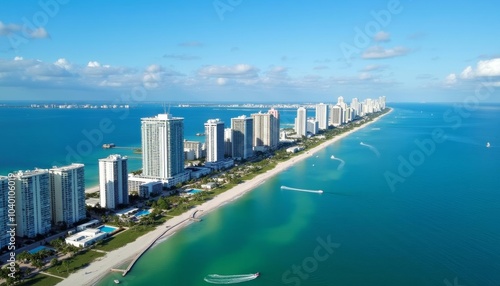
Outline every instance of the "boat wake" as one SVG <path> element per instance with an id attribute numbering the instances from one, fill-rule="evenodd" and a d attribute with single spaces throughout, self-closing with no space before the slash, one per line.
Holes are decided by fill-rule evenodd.
<path id="1" fill-rule="evenodd" d="M 379 152 L 374 146 L 360 142 L 360 145 L 367 147 L 372 151 L 374 152 L 377 157 L 380 157 L 380 153 Z"/>
<path id="2" fill-rule="evenodd" d="M 314 190 L 302 189 L 289 187 L 285 186 L 281 186 L 282 191 L 283 190 L 287 190 L 298 191 L 303 192 L 316 193 L 322 194 L 323 192 L 323 190 Z"/>
<path id="3" fill-rule="evenodd" d="M 216 284 L 232 284 L 245 282 L 253 280 L 257 278 L 259 274 L 248 274 L 230 275 L 226 275 L 210 274 L 205 277 L 204 280 L 209 283 Z"/>
<path id="4" fill-rule="evenodd" d="M 330 158 L 333 160 L 336 160 L 340 162 L 339 166 L 338 164 L 337 170 L 341 170 L 344 166 L 345 165 L 345 161 L 339 158 L 337 158 L 333 155 L 332 154 Z"/>

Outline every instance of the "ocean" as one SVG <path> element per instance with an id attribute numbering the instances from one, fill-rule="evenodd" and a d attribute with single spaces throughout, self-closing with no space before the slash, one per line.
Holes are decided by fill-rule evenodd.
<path id="1" fill-rule="evenodd" d="M 231 275 L 260 272 L 260 277 L 241 285 L 420 285 L 436 285 L 491 286 L 500 284 L 500 152 L 500 105 L 481 105 L 466 113 L 459 113 L 453 104 L 389 104 L 395 110 L 376 122 L 327 147 L 265 182 L 240 198 L 204 216 L 201 222 L 189 225 L 146 253 L 125 278 L 113 272 L 97 285 L 114 285 L 113 280 L 119 279 L 121 285 L 210 285 L 203 280 L 208 274 Z M 9 126 L 9 130 L 29 141 L 1 142 L 1 170 L 22 168 L 65 158 L 57 151 L 78 144 L 82 128 L 94 128 L 101 118 L 111 114 L 85 110 L 38 110 L 16 120 L 22 128 Z M 116 143 L 120 146 L 137 146 L 140 142 L 140 118 L 150 108 L 153 115 L 161 111 L 161 107 L 145 107 L 130 111 L 130 117 L 122 121 L 112 118 L 117 130 L 106 135 L 104 141 Z M 191 116 L 196 125 L 185 124 L 194 130 L 186 131 L 186 138 L 204 130 L 202 124 L 213 112 L 211 108 L 171 108 L 174 116 Z M 41 124 L 48 121 L 53 122 L 54 126 L 67 127 L 77 120 L 79 125 L 63 133 L 46 131 L 52 128 Z M 226 120 L 233 116 L 252 113 L 239 110 L 219 110 L 216 117 Z M 321 194 L 282 190 L 279 186 L 325 191 Z M 98 147 L 87 158 L 98 158 L 110 151 Z M 293 121 L 294 111 L 283 112 L 285 124 Z M 0 108 L 0 123 L 10 117 Z"/>

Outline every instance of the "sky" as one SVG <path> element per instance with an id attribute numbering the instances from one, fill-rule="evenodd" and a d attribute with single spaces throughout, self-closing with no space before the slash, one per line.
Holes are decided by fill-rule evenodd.
<path id="1" fill-rule="evenodd" d="M 347 99 L 386 96 L 389 102 L 460 102 L 474 97 L 481 101 L 500 102 L 500 72 L 499 1 L 455 1 L 369 0 L 363 1 L 191 0 L 147 1 L 47 0 L 31 1 L 1 0 L 0 19 L 0 100 L 72 100 L 188 102 L 335 102 L 339 95 Z"/>

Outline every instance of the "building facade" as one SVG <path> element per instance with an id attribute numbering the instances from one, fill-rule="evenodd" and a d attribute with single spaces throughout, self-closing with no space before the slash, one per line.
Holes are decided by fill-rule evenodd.
<path id="1" fill-rule="evenodd" d="M 120 205 L 125 205 L 129 203 L 128 190 L 128 182 L 127 157 L 118 155 L 110 155 L 109 157 L 99 160 L 100 204 L 102 208 L 116 209 Z"/>
<path id="2" fill-rule="evenodd" d="M 252 147 L 253 139 L 253 119 L 244 115 L 236 118 L 231 118 L 231 128 L 233 132 L 232 137 L 232 157 L 235 159 L 246 159 L 253 156 L 253 145 Z"/>
<path id="3" fill-rule="evenodd" d="M 7 231 L 11 229 L 6 225 L 13 223 L 9 221 L 8 211 L 9 197 L 9 177 L 5 176 L 0 176 L 0 249 L 8 245 L 10 239 L 10 235 Z"/>
<path id="4" fill-rule="evenodd" d="M 298 136 L 306 136 L 307 134 L 307 112 L 305 108 L 303 107 L 299 107 L 297 110 L 297 116 L 295 119 L 295 131 Z"/>
<path id="5" fill-rule="evenodd" d="M 52 221 L 54 225 L 60 222 L 64 222 L 68 226 L 70 226 L 77 222 L 86 218 L 85 191 L 84 166 L 83 164 L 72 164 L 72 165 L 56 168 L 49 169 L 50 179 L 50 187 L 52 206 Z"/>
<path id="6" fill-rule="evenodd" d="M 142 146 L 143 176 L 147 178 L 166 180 L 184 172 L 184 153 L 183 118 L 174 117 L 170 114 L 159 114 L 157 117 L 143 118 L 141 120 Z"/>
<path id="7" fill-rule="evenodd" d="M 328 123 L 329 118 L 328 113 L 328 105 L 323 103 L 321 103 L 316 105 L 316 111 L 315 109 L 316 115 L 316 119 L 318 122 L 319 129 L 324 130 L 328 129 L 329 124 Z"/>
<path id="8" fill-rule="evenodd" d="M 205 136 L 206 156 L 206 162 L 216 162 L 220 161 L 224 159 L 224 122 L 218 119 L 210 119 L 204 124 L 205 128 Z"/>
<path id="9" fill-rule="evenodd" d="M 20 171 L 14 174 L 15 178 L 16 207 L 16 236 L 32 238 L 39 234 L 43 235 L 49 232 L 52 226 L 52 214 L 49 181 L 49 171 L 46 169 L 38 169 L 31 171 Z"/>

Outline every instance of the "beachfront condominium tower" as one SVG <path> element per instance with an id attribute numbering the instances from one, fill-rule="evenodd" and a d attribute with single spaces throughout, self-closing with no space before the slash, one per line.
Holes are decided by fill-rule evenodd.
<path id="1" fill-rule="evenodd" d="M 235 159 L 247 159 L 253 155 L 252 141 L 253 143 L 253 119 L 244 115 L 231 119 L 231 128 L 233 132 L 232 145 L 232 157 Z"/>
<path id="2" fill-rule="evenodd" d="M 216 162 L 220 161 L 224 159 L 224 122 L 218 119 L 210 119 L 204 124 L 205 128 L 205 132 L 206 158 L 206 162 Z"/>
<path id="3" fill-rule="evenodd" d="M 361 104 L 359 102 L 358 98 L 353 98 L 351 102 L 350 106 L 353 110 L 353 118 L 360 116 L 360 108 Z"/>
<path id="4" fill-rule="evenodd" d="M 61 222 L 65 223 L 68 227 L 77 222 L 86 218 L 85 190 L 84 169 L 84 164 L 72 164 L 72 165 L 61 167 L 55 167 L 49 170 L 50 178 L 50 187 L 52 206 L 52 221 L 54 225 Z"/>
<path id="5" fill-rule="evenodd" d="M 9 177 L 5 176 L 0 176 L 0 249 L 8 245 L 10 240 L 10 235 L 7 231 L 11 230 L 8 224 L 15 224 L 15 214 L 12 210 L 10 212 L 13 216 L 9 217 Z M 10 205 L 13 205 L 15 202 L 15 192 L 12 190 L 10 194 L 11 200 Z M 9 221 L 9 218 L 12 218 L 12 221 Z"/>
<path id="6" fill-rule="evenodd" d="M 306 136 L 307 134 L 307 113 L 305 108 L 303 107 L 299 107 L 297 110 L 297 116 L 295 119 L 295 131 L 298 136 Z"/>
<path id="7" fill-rule="evenodd" d="M 341 125 L 343 122 L 343 112 L 342 108 L 338 105 L 333 105 L 335 106 L 331 106 L 330 111 L 330 124 L 336 127 Z"/>
<path id="8" fill-rule="evenodd" d="M 274 149 L 277 147 L 279 140 L 279 125 L 276 123 L 279 122 L 279 118 L 274 117 L 277 112 L 276 110 L 271 110 L 267 113 L 263 113 L 259 112 L 251 115 L 253 120 L 253 146 L 255 151 L 265 151 L 269 149 Z"/>
<path id="9" fill-rule="evenodd" d="M 114 209 L 121 205 L 129 204 L 128 190 L 127 157 L 119 155 L 111 155 L 108 157 L 103 159 L 99 159 L 99 176 L 100 198 L 100 204 L 102 208 Z"/>
<path id="10" fill-rule="evenodd" d="M 166 180 L 184 172 L 184 151 L 183 118 L 174 117 L 170 114 L 160 114 L 155 117 L 145 118 L 141 118 L 142 145 L 142 158 L 143 166 L 142 175 L 147 178 L 162 180 Z"/>
<path id="11" fill-rule="evenodd" d="M 328 129 L 328 119 L 329 121 L 328 112 L 328 105 L 323 103 L 321 103 L 316 105 L 316 120 L 318 121 L 318 125 L 320 130 L 324 130 Z"/>
<path id="12" fill-rule="evenodd" d="M 274 120 L 272 120 L 271 127 L 271 146 L 272 150 L 277 148 L 279 144 L 280 132 L 280 116 L 279 111 L 273 108 L 272 108 L 267 112 L 270 114 L 274 117 Z"/>
<path id="13" fill-rule="evenodd" d="M 227 157 L 232 157 L 232 144 L 233 130 L 230 128 L 225 128 L 224 131 L 224 155 Z"/>
<path id="14" fill-rule="evenodd" d="M 32 171 L 20 171 L 14 174 L 15 180 L 16 208 L 16 236 L 32 238 L 39 234 L 43 235 L 49 232 L 52 226 L 51 204 L 49 182 L 49 171 L 46 169 L 37 169 Z"/>

